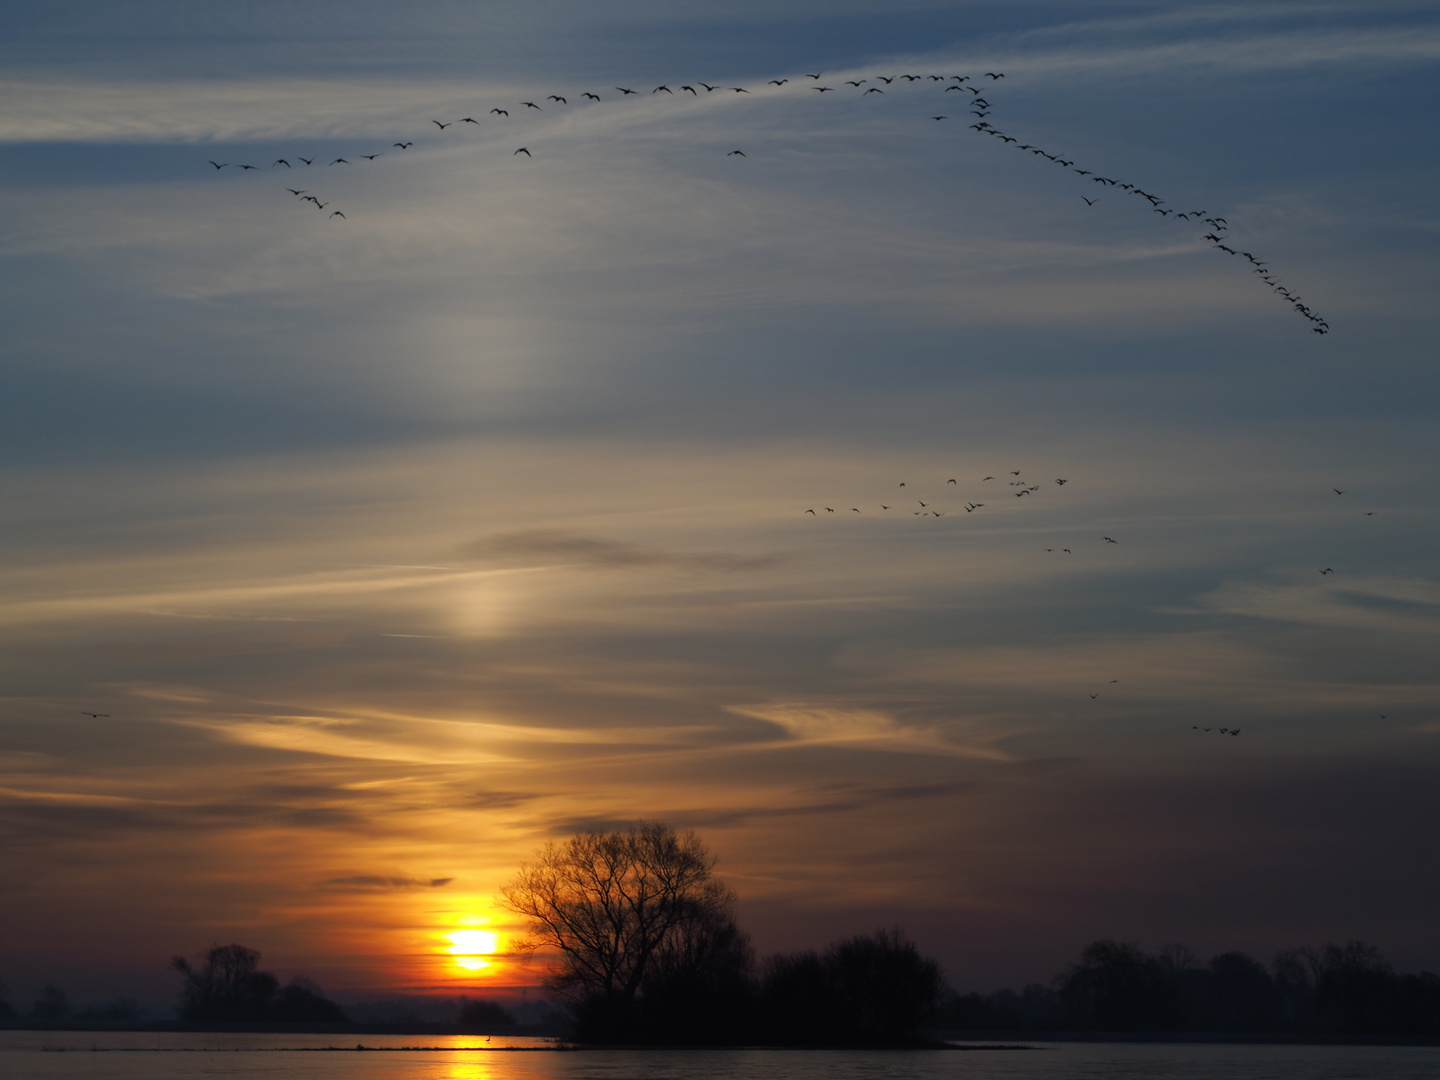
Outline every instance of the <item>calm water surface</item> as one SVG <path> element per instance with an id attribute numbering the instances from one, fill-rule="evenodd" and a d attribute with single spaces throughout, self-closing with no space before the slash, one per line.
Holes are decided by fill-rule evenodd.
<path id="1" fill-rule="evenodd" d="M 0 1032 L 0 1076 L 8 1080 L 186 1080 L 190 1078 L 254 1078 L 266 1080 L 824 1080 L 1102 1080 L 1437 1080 L 1440 1076 L 1440 1048 L 1016 1043 L 1024 1049 L 970 1049 L 962 1051 L 862 1052 L 758 1050 L 680 1051 L 554 1051 L 547 1040 L 470 1037 L 365 1036 L 362 1050 L 338 1037 L 229 1034 L 30 1032 Z"/>

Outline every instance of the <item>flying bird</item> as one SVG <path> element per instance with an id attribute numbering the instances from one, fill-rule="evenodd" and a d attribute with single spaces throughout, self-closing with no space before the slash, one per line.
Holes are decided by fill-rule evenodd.
<path id="1" fill-rule="evenodd" d="M 218 170 L 228 166 L 230 163 L 218 163 L 211 160 L 208 162 Z"/>
<path id="2" fill-rule="evenodd" d="M 776 80 L 770 80 L 769 84 L 778 86 L 782 86 L 789 82 L 788 78 L 783 78 Z"/>
<path id="3" fill-rule="evenodd" d="M 383 152 L 378 154 L 368 155 L 359 155 L 362 157 L 373 162 L 378 156 L 383 156 Z"/>
<path id="4" fill-rule="evenodd" d="M 743 151 L 736 149 L 738 150 L 733 150 L 725 156 L 746 156 Z"/>
<path id="5" fill-rule="evenodd" d="M 308 189 L 286 189 L 294 195 L 299 196 L 304 195 Z"/>
<path id="6" fill-rule="evenodd" d="M 740 93 L 744 93 L 748 94 L 750 92 L 743 88 L 735 87 L 731 88 L 734 92 Z"/>
<path id="7" fill-rule="evenodd" d="M 1118 542 L 1112 538 L 1106 536 L 1102 538 L 1107 542 L 1113 544 L 1118 544 Z"/>
<path id="8" fill-rule="evenodd" d="M 534 157 L 526 147 L 522 147 L 513 152 L 512 156 L 514 156 L 523 153 L 527 156 Z"/>
<path id="9" fill-rule="evenodd" d="M 473 118 L 469 117 L 464 117 L 458 122 L 463 122 L 478 125 L 478 121 Z"/>
<path id="10" fill-rule="evenodd" d="M 92 718 L 109 718 L 111 714 L 104 714 L 93 712 L 81 711 L 80 715 L 85 715 Z"/>
<path id="11" fill-rule="evenodd" d="M 297 156 L 297 160 L 301 160 L 305 164 L 308 166 L 312 165 L 314 159 L 306 159 L 302 157 Z"/>
<path id="12" fill-rule="evenodd" d="M 999 73 L 987 72 L 985 76 L 992 78 L 992 80 L 998 80 L 1004 77 L 1004 73 Z"/>
<path id="13" fill-rule="evenodd" d="M 393 147 L 402 149 L 403 150 L 407 149 L 413 146 L 413 141 L 408 141 L 406 142 L 398 142 L 392 145 Z"/>
<path id="14" fill-rule="evenodd" d="M 509 115 L 508 110 L 503 109 L 499 108 L 493 108 L 489 111 L 493 114 L 502 115 L 508 117 Z"/>
<path id="15" fill-rule="evenodd" d="M 596 94 L 589 92 L 584 92 L 582 96 L 597 101 L 603 100 Z"/>
<path id="16" fill-rule="evenodd" d="M 1083 201 L 1088 205 L 1094 206 L 1095 200 L 1090 199 L 1086 197 L 1082 196 Z"/>
<path id="17" fill-rule="evenodd" d="M 700 86 L 707 90 L 707 93 L 715 90 L 719 88 L 718 85 L 714 85 L 706 84 L 703 81 L 698 83 Z"/>
<path id="18" fill-rule="evenodd" d="M 241 164 L 239 167 L 243 170 L 255 170 L 259 168 L 252 165 L 245 164 Z"/>
<path id="19" fill-rule="evenodd" d="M 437 120 L 432 120 L 432 123 L 436 124 L 438 128 L 442 131 L 448 127 L 453 125 L 453 122 L 447 123 L 443 123 Z"/>
<path id="20" fill-rule="evenodd" d="M 547 100 L 555 101 L 562 104 L 569 104 L 566 98 L 562 96 L 552 94 L 547 97 Z"/>
<path id="21" fill-rule="evenodd" d="M 339 210 L 333 212 L 330 216 L 332 218 L 337 216 L 343 218 L 347 217 Z"/>
<path id="22" fill-rule="evenodd" d="M 616 89 L 622 92 L 622 95 L 632 95 L 638 93 L 630 89 L 619 87 L 617 85 Z"/>
<path id="23" fill-rule="evenodd" d="M 1319 570 L 1319 572 L 1322 576 L 1327 575 L 1335 573 L 1334 572 L 1333 568 L 1327 568 L 1329 567 Z"/>
<path id="24" fill-rule="evenodd" d="M 1343 495 L 1344 492 L 1339 489 L 1336 489 L 1332 488 L 1333 491 L 1338 495 Z"/>
<path id="25" fill-rule="evenodd" d="M 1057 478 L 1055 481 L 1056 484 L 1062 486 L 1069 481 L 1063 478 Z"/>
<path id="26" fill-rule="evenodd" d="M 533 102 L 528 101 L 524 101 L 519 103 L 534 109 L 543 111 L 539 105 Z"/>
<path id="27" fill-rule="evenodd" d="M 833 88 L 821 86 L 811 87 L 818 92 L 827 92 L 832 90 Z"/>
<path id="28" fill-rule="evenodd" d="M 662 85 L 652 90 L 652 95 L 663 90 L 667 93 L 673 95 L 673 93 L 668 86 Z"/>
<path id="29" fill-rule="evenodd" d="M 812 509 L 808 509 L 804 512 L 810 514 L 813 516 L 815 515 L 815 511 Z"/>
<path id="30" fill-rule="evenodd" d="M 285 159 L 278 159 L 272 163 L 272 167 L 283 164 L 288 168 L 292 167 L 289 162 Z"/>
<path id="31" fill-rule="evenodd" d="M 330 163 L 332 166 L 337 163 L 352 164 L 348 160 L 341 158 L 337 158 Z"/>

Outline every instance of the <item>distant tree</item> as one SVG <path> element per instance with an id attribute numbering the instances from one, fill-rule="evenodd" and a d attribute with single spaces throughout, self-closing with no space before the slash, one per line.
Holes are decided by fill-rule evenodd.
<path id="1" fill-rule="evenodd" d="M 942 971 L 897 929 L 853 937 L 830 946 L 822 955 L 812 951 L 774 957 L 769 963 L 759 996 L 769 1038 L 784 1042 L 866 1045 L 902 1045 L 917 1039 L 921 1026 L 933 1017 L 943 989 Z"/>
<path id="2" fill-rule="evenodd" d="M 1092 1030 L 1125 1031 L 1172 1029 L 1178 1026 L 1179 1015 L 1176 985 L 1166 964 L 1145 954 L 1135 945 L 1101 939 L 1087 946 L 1078 961 L 1057 978 L 1058 990 L 1069 1022 L 1076 1028 Z"/>
<path id="3" fill-rule="evenodd" d="M 1258 961 L 1243 953 L 1233 951 L 1214 956 L 1207 965 L 1208 984 L 1203 1009 L 1193 1026 L 1203 1030 L 1238 1032 L 1257 1032 L 1271 1030 L 1278 1026 L 1281 1016 L 1280 990 L 1275 980 Z"/>
<path id="4" fill-rule="evenodd" d="M 185 1021 L 227 1023 L 269 1021 L 282 1023 L 331 1025 L 345 1023 L 347 1018 L 335 1003 L 325 998 L 316 984 L 302 977 L 295 978 L 282 990 L 278 980 L 271 972 L 259 970 L 260 952 L 241 945 L 212 946 L 201 960 L 193 964 L 178 955 L 172 961 L 172 967 L 182 975 L 181 1016 Z"/>
<path id="5" fill-rule="evenodd" d="M 260 952 L 238 944 L 211 946 L 202 962 L 192 966 L 184 957 L 175 956 L 171 966 L 183 976 L 181 1016 L 188 1021 L 241 1021 L 262 1019 L 278 989 L 278 980 L 271 973 L 258 970 Z"/>
<path id="6" fill-rule="evenodd" d="M 629 1037 L 637 1020 L 636 1002 L 657 958 L 678 948 L 687 934 L 699 941 L 699 927 L 720 925 L 730 918 L 735 895 L 712 876 L 714 860 L 694 832 L 680 833 L 661 823 L 644 822 L 627 829 L 576 835 L 562 844 L 548 843 L 500 892 L 503 905 L 526 919 L 532 936 L 524 947 L 553 949 L 558 958 L 546 981 L 549 989 L 571 1005 L 591 1036 Z"/>
<path id="7" fill-rule="evenodd" d="M 71 1014 L 71 1006 L 64 991 L 53 985 L 45 985 L 32 1006 L 29 1014 L 32 1019 L 52 1022 L 65 1019 Z"/>
<path id="8" fill-rule="evenodd" d="M 646 1040 L 675 1043 L 730 1043 L 747 1040 L 752 1025 L 754 996 L 752 978 L 754 958 L 748 935 L 741 931 L 726 908 L 718 908 L 701 917 L 684 921 L 662 942 L 649 963 L 638 1000 L 637 1028 Z"/>
<path id="9" fill-rule="evenodd" d="M 516 1019 L 497 1002 L 482 1000 L 471 1000 L 462 996 L 457 1025 L 464 1031 L 485 1034 L 500 1034 L 512 1031 L 516 1028 Z"/>
<path id="10" fill-rule="evenodd" d="M 326 998 L 318 985 L 306 978 L 297 975 L 289 982 L 272 1002 L 268 1011 L 269 1018 L 285 1023 L 327 1025 L 347 1024 L 348 1018 L 336 1003 Z"/>

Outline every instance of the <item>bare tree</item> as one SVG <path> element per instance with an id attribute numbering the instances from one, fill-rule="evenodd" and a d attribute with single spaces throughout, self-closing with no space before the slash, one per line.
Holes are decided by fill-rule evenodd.
<path id="1" fill-rule="evenodd" d="M 625 830 L 579 834 L 562 843 L 546 843 L 533 862 L 523 864 L 512 881 L 500 891 L 503 905 L 527 919 L 532 937 L 526 947 L 554 949 L 560 957 L 548 980 L 551 988 L 573 1003 L 598 1001 L 623 1008 L 633 1005 L 651 966 L 664 951 L 692 938 L 699 927 L 730 923 L 734 894 L 711 876 L 715 862 L 694 832 L 680 833 L 661 823 L 642 822 Z"/>

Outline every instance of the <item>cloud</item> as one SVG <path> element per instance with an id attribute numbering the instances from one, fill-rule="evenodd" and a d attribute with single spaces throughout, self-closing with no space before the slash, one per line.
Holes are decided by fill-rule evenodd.
<path id="1" fill-rule="evenodd" d="M 456 879 L 452 877 L 428 879 L 418 879 L 406 877 L 371 875 L 356 875 L 326 879 L 318 883 L 319 887 L 328 891 L 351 892 L 386 892 L 444 888 Z"/>
<path id="2" fill-rule="evenodd" d="M 712 552 L 686 552 L 658 549 L 554 529 L 537 529 L 502 534 L 466 545 L 462 553 L 473 558 L 531 563 L 536 560 L 553 561 L 599 569 L 668 569 L 694 573 L 733 573 L 763 570 L 780 565 L 784 560 L 777 556 L 744 556 Z"/>

